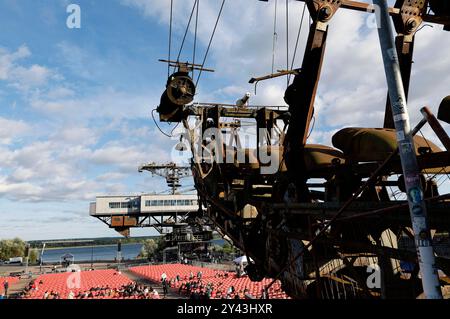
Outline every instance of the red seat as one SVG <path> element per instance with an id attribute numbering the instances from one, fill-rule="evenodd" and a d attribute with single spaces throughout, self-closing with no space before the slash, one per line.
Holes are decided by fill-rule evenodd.
<path id="1" fill-rule="evenodd" d="M 40 299 L 44 297 L 45 292 L 57 292 L 60 296 L 63 299 L 67 298 L 71 290 L 75 295 L 81 292 L 90 291 L 91 288 L 108 286 L 112 289 L 117 289 L 125 285 L 132 283 L 127 277 L 120 275 L 114 270 L 97 270 L 95 271 L 88 271 L 72 273 L 50 274 L 39 276 L 35 281 L 35 283 L 37 290 L 32 291 L 28 299 Z"/>
<path id="2" fill-rule="evenodd" d="M 154 282 L 160 282 L 162 274 L 165 273 L 169 281 L 174 280 L 178 274 L 181 280 L 173 285 L 174 288 L 178 288 L 184 283 L 188 283 L 191 271 L 195 280 L 197 280 L 197 274 L 200 270 L 202 273 L 202 283 L 204 288 L 211 283 L 214 287 L 211 296 L 213 298 L 220 297 L 216 294 L 221 291 L 222 295 L 226 295 L 228 290 L 233 285 L 237 293 L 243 292 L 246 288 L 254 297 L 261 297 L 263 287 L 268 285 L 271 283 L 271 279 L 265 279 L 260 282 L 251 282 L 248 277 L 237 278 L 234 273 L 214 270 L 211 269 L 179 264 L 169 264 L 167 265 L 155 265 L 134 267 L 130 270 Z M 278 281 L 272 286 L 274 289 L 269 290 L 269 297 L 274 299 L 286 296 L 280 289 L 281 283 Z M 225 275 L 223 274 L 228 273 L 228 278 L 221 277 L 219 278 L 215 276 L 218 274 Z M 282 295 L 274 292 L 281 291 Z M 186 292 L 186 288 L 183 288 L 184 292 Z"/>

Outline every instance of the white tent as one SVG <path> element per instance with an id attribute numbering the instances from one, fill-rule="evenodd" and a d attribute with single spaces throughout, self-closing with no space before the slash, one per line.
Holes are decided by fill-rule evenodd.
<path id="1" fill-rule="evenodd" d="M 235 264 L 239 264 L 248 263 L 247 255 L 246 257 L 245 255 L 240 257 L 239 257 L 233 260 L 233 261 Z M 250 261 L 254 261 L 250 258 L 249 257 Z"/>

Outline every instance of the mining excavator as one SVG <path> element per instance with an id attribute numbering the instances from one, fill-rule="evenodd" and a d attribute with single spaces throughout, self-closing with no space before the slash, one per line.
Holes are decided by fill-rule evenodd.
<path id="1" fill-rule="evenodd" d="M 157 110 L 161 122 L 182 123 L 185 129 L 180 137 L 192 153 L 191 168 L 201 205 L 206 206 L 206 215 L 222 233 L 232 239 L 233 243 L 253 260 L 245 270 L 252 280 L 258 281 L 266 277 L 281 280 L 284 289 L 292 298 L 346 299 L 361 298 L 416 298 L 424 293 L 423 281 L 425 274 L 421 264 L 425 258 L 425 248 L 433 247 L 431 266 L 437 278 L 436 295 L 450 275 L 450 193 L 439 184 L 448 177 L 450 169 L 450 139 L 442 126 L 450 122 L 450 97 L 443 98 L 436 115 L 425 105 L 421 110 L 421 120 L 406 132 L 413 142 L 405 145 L 396 121 L 405 120 L 399 101 L 392 101 L 392 93 L 387 98 L 384 123 L 377 127 L 345 127 L 333 135 L 331 145 L 309 144 L 308 140 L 330 23 L 338 10 L 351 10 L 358 14 L 377 14 L 377 5 L 359 1 L 337 0 L 303 0 L 310 17 L 310 27 L 301 68 L 276 72 L 250 81 L 255 83 L 281 76 L 293 76 L 284 96 L 287 106 L 239 104 L 201 103 L 195 101 L 197 86 L 192 74 L 203 70 L 205 65 L 176 61 L 164 61 L 176 70 L 169 76 Z M 387 11 L 395 29 L 396 61 L 406 99 L 409 90 L 416 33 L 425 22 L 444 26 L 444 31 L 450 31 L 450 2 L 435 0 L 426 1 L 398 0 Z M 244 124 L 253 123 L 254 139 L 252 148 L 243 146 L 240 132 Z M 412 224 L 412 217 L 422 216 L 424 209 L 426 213 L 420 233 Z M 404 168 L 409 158 L 416 158 L 416 175 Z M 419 133 L 424 126 L 429 126 L 433 135 L 426 138 Z M 380 274 L 380 285 L 370 283 L 370 276 Z M 405 159 L 401 154 L 414 154 Z M 419 187 L 410 187 L 416 181 Z"/>

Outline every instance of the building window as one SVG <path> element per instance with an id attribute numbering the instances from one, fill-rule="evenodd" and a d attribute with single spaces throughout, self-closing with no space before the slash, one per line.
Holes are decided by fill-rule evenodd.
<path id="1" fill-rule="evenodd" d="M 183 206 L 189 206 L 198 205 L 198 201 L 196 200 L 146 200 L 145 202 L 145 206 L 148 207 L 164 207 Z"/>
<path id="2" fill-rule="evenodd" d="M 129 202 L 122 202 L 121 204 L 121 208 L 131 208 L 131 203 Z"/>
<path id="3" fill-rule="evenodd" d="M 116 209 L 121 207 L 121 203 L 119 202 L 110 202 L 109 204 L 109 208 L 112 209 Z"/>
<path id="4" fill-rule="evenodd" d="M 145 202 L 145 206 L 148 207 L 157 206 L 157 201 L 153 200 L 146 200 Z"/>

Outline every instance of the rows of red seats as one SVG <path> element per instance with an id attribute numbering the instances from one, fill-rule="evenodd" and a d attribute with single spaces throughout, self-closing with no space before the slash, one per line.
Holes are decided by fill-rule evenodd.
<path id="1" fill-rule="evenodd" d="M 257 298 L 261 298 L 263 289 L 271 283 L 272 279 L 265 279 L 260 282 L 253 282 L 246 276 L 238 278 L 235 273 L 219 271 L 205 268 L 179 264 L 170 264 L 168 265 L 158 265 L 134 267 L 130 269 L 137 274 L 156 282 L 160 282 L 162 274 L 165 273 L 172 287 L 177 289 L 184 284 L 191 281 L 190 278 L 191 271 L 196 281 L 198 271 L 202 271 L 201 281 L 204 288 L 211 283 L 214 288 L 210 298 L 216 298 L 225 297 L 229 288 L 234 287 L 236 294 L 246 292 Z M 281 288 L 281 283 L 277 280 L 269 290 L 269 298 L 274 299 L 284 299 L 288 297 Z M 175 281 L 176 275 L 180 276 L 180 281 Z M 226 272 L 227 276 L 224 276 Z M 218 293 L 220 290 L 221 294 Z"/>
<path id="2" fill-rule="evenodd" d="M 236 294 L 242 295 L 246 292 L 256 298 L 262 298 L 263 289 L 271 283 L 273 279 L 264 279 L 259 282 L 253 282 L 246 276 L 238 278 L 235 273 L 230 273 L 227 278 L 221 277 L 217 277 L 207 278 L 201 281 L 205 288 L 208 284 L 212 284 L 214 288 L 211 295 L 211 298 L 225 298 L 227 295 L 230 287 L 234 287 L 235 292 L 230 295 L 231 298 L 234 298 Z M 281 283 L 277 280 L 269 289 L 268 294 L 270 299 L 286 299 L 288 297 L 281 288 Z M 173 288 L 178 288 L 190 280 L 184 280 L 173 284 Z M 195 291 L 199 292 L 198 287 Z M 186 288 L 182 289 L 186 292 Z"/>
<path id="3" fill-rule="evenodd" d="M 171 264 L 165 264 L 163 265 L 139 266 L 130 268 L 131 271 L 137 274 L 155 282 L 160 282 L 162 274 L 165 273 L 169 281 L 171 279 L 175 279 L 178 274 L 181 280 L 189 279 L 191 271 L 194 277 L 196 277 L 198 272 L 202 272 L 202 279 L 213 277 L 220 273 L 224 274 L 224 271 L 219 271 L 207 268 L 192 266 L 193 265 Z"/>
<path id="4" fill-rule="evenodd" d="M 0 277 L 0 294 L 3 294 L 4 292 L 4 283 L 7 282 L 8 282 L 10 288 L 11 286 L 11 285 L 19 281 L 19 278 L 15 277 Z"/>
<path id="5" fill-rule="evenodd" d="M 62 299 L 66 299 L 71 291 L 76 295 L 88 291 L 92 288 L 108 286 L 111 289 L 118 289 L 133 282 L 131 280 L 114 270 L 96 270 L 94 271 L 70 272 L 54 274 L 47 274 L 39 276 L 35 281 L 29 295 L 26 297 L 29 299 L 43 299 L 45 292 L 57 292 Z"/>

